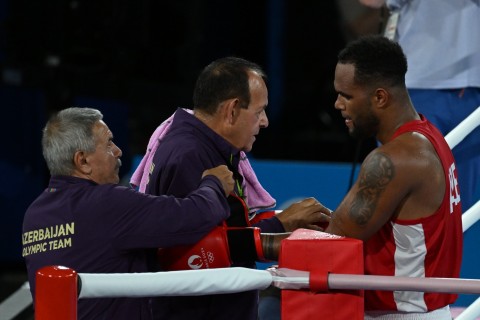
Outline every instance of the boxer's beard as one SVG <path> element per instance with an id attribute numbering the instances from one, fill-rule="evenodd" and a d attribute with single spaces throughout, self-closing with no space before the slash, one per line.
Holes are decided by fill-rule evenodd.
<path id="1" fill-rule="evenodd" d="M 353 127 L 351 131 L 349 132 L 351 136 L 357 139 L 361 140 L 372 137 L 376 135 L 378 131 L 379 120 L 373 113 L 369 113 L 362 116 L 360 116 L 355 119 Z"/>

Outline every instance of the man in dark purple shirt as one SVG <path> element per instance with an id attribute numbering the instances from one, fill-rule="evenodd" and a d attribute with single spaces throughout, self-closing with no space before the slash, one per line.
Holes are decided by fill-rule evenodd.
<path id="1" fill-rule="evenodd" d="M 245 199 L 243 178 L 239 171 L 241 151 L 250 152 L 259 130 L 268 126 L 268 120 L 265 112 L 268 102 L 268 94 L 265 82 L 266 75 L 259 66 L 246 60 L 234 57 L 216 60 L 204 69 L 197 80 L 194 93 L 194 115 L 178 108 L 168 131 L 164 136 L 154 156 L 149 182 L 146 187 L 146 193 L 157 195 L 161 194 L 184 196 L 193 190 L 199 181 L 199 175 L 205 168 L 222 164 L 227 165 L 233 173 L 236 182 L 234 191 L 237 196 Z M 257 319 L 258 290 L 232 294 L 192 297 L 161 297 L 158 313 L 158 319 L 206 319 L 253 320 Z M 260 228 L 263 233 L 285 233 L 303 227 L 321 230 L 315 223 L 324 222 L 329 210 L 322 206 L 313 197 L 292 205 L 276 216 L 261 221 L 253 225 Z M 255 260 L 241 262 L 241 266 L 255 267 Z"/>
<path id="2" fill-rule="evenodd" d="M 29 207 L 24 218 L 22 239 L 23 249 L 32 294 L 35 299 L 35 275 L 37 270 L 48 265 L 62 265 L 83 273 L 130 273 L 147 271 L 146 249 L 151 248 L 166 247 L 196 243 L 214 227 L 229 216 L 229 209 L 226 197 L 233 189 L 232 172 L 223 166 L 204 171 L 199 175 L 197 187 L 186 198 L 176 198 L 172 196 L 153 196 L 140 193 L 126 187 L 118 185 L 121 151 L 114 143 L 112 134 L 102 119 L 102 114 L 97 110 L 89 108 L 71 108 L 61 111 L 50 119 L 43 132 L 43 153 L 51 174 L 49 186 Z M 126 319 L 152 319 L 150 299 L 138 298 L 80 299 L 78 306 L 78 319 Z M 180 214 L 185 219 L 177 219 Z"/>

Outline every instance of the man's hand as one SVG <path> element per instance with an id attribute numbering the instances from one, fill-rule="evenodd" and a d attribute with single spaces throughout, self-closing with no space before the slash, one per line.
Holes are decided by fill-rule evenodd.
<path id="1" fill-rule="evenodd" d="M 205 170 L 202 175 L 202 178 L 208 175 L 213 175 L 217 177 L 220 181 L 224 190 L 226 196 L 227 196 L 233 191 L 234 185 L 233 173 L 228 168 L 226 165 L 221 165 L 214 168 Z"/>
<path id="2" fill-rule="evenodd" d="M 324 230 L 330 221 L 330 215 L 332 211 L 327 208 L 314 198 L 307 198 L 301 201 L 296 202 L 280 213 L 276 215 L 282 224 L 286 232 L 291 232 L 299 228 L 305 228 L 320 231 L 324 231 Z"/>

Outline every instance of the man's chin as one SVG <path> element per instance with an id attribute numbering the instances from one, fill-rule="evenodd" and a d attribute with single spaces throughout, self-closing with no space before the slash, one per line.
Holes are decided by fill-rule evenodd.
<path id="1" fill-rule="evenodd" d="M 116 177 L 112 179 L 112 183 L 115 184 L 119 184 L 120 182 L 120 178 L 118 174 L 115 176 Z"/>
<path id="2" fill-rule="evenodd" d="M 254 145 L 252 145 L 242 148 L 242 152 L 243 151 L 246 153 L 250 152 L 252 150 L 253 146 Z"/>

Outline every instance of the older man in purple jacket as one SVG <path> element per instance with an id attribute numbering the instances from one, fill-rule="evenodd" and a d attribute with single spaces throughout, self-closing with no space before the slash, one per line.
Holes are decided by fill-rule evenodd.
<path id="1" fill-rule="evenodd" d="M 112 133 L 102 119 L 102 115 L 98 110 L 89 108 L 70 108 L 59 112 L 50 119 L 43 132 L 43 153 L 51 174 L 51 178 L 48 187 L 30 206 L 25 214 L 22 234 L 23 256 L 26 262 L 32 294 L 35 298 L 35 275 L 37 270 L 48 265 L 62 265 L 84 273 L 130 273 L 147 271 L 146 249 L 196 243 L 220 222 L 229 216 L 229 209 L 226 197 L 233 189 L 232 173 L 225 165 L 204 171 L 197 189 L 184 198 L 176 198 L 172 196 L 153 196 L 140 193 L 126 187 L 118 185 L 121 150 L 114 144 Z M 78 319 L 152 319 L 150 300 L 145 298 L 81 299 L 78 305 Z M 178 220 L 178 214 L 185 218 Z"/>

